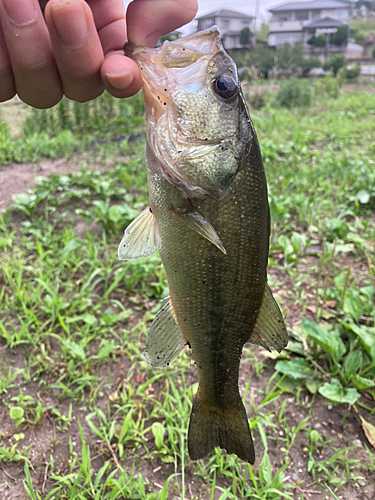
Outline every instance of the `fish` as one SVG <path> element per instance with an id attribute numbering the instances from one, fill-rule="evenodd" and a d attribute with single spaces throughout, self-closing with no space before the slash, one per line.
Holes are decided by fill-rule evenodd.
<path id="1" fill-rule="evenodd" d="M 267 271 L 270 229 L 270 217 L 266 179 L 258 140 L 244 100 L 235 63 L 223 48 L 218 27 L 213 27 L 174 41 L 165 41 L 161 47 L 149 48 L 126 44 L 124 50 L 126 55 L 138 63 L 142 75 L 147 125 L 146 158 L 149 194 L 149 206 L 126 229 L 118 251 L 119 258 L 125 260 L 150 256 L 158 249 L 165 269 L 169 288 L 169 296 L 156 315 L 148 333 L 145 355 L 152 367 L 160 368 L 168 365 L 186 346 L 190 347 L 197 369 L 199 386 L 193 402 L 188 431 L 188 452 L 192 460 L 204 458 L 217 446 L 253 465 L 255 461 L 255 454 L 246 411 L 239 390 L 239 367 L 244 344 L 248 342 L 281 352 L 287 343 L 287 332 L 281 312 L 267 282 Z"/>

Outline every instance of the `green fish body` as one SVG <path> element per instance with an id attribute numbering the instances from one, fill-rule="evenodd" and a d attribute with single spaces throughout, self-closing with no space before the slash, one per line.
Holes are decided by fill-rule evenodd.
<path id="1" fill-rule="evenodd" d="M 189 456 L 193 459 L 203 458 L 217 446 L 251 463 L 256 459 L 245 409 L 238 388 L 239 367 L 243 346 L 247 341 L 282 351 L 288 338 L 281 314 L 267 284 L 267 266 L 270 227 L 266 180 L 258 142 L 242 95 L 235 64 L 222 48 L 218 30 L 212 29 L 172 42 L 166 42 L 159 50 L 127 46 L 126 50 L 140 65 L 143 77 L 148 126 L 146 154 L 150 197 L 150 208 L 128 227 L 119 248 L 120 259 L 149 255 L 158 248 L 166 271 L 170 293 L 169 300 L 158 313 L 150 329 L 146 352 L 149 362 L 156 367 L 167 365 L 186 345 L 190 346 L 197 366 L 199 387 L 193 406 L 188 435 Z"/>

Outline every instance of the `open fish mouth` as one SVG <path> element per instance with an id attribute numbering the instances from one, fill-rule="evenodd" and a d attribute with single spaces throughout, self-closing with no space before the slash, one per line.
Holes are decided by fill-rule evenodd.
<path id="1" fill-rule="evenodd" d="M 173 42 L 165 41 L 161 47 L 156 48 L 140 47 L 128 42 L 124 46 L 124 54 L 139 63 L 156 63 L 165 67 L 172 68 L 180 68 L 189 66 L 201 58 L 210 54 L 214 54 L 221 49 L 220 33 L 217 27 L 215 26 L 207 30 L 195 33 L 182 39 L 173 40 Z"/>

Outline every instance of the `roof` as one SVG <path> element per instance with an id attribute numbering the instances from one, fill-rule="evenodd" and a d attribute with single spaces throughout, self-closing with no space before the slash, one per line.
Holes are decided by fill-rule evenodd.
<path id="1" fill-rule="evenodd" d="M 271 12 L 277 12 L 299 10 L 329 9 L 342 8 L 348 8 L 351 6 L 347 3 L 342 2 L 335 0 L 314 0 L 310 1 L 293 2 L 282 4 L 267 10 Z"/>
<path id="2" fill-rule="evenodd" d="M 254 17 L 250 15 L 235 11 L 227 9 L 221 9 L 216 11 L 205 14 L 196 18 L 196 20 L 208 19 L 211 18 L 216 17 L 237 18 L 245 19 L 250 20 L 254 19 Z"/>
<path id="3" fill-rule="evenodd" d="M 326 17 L 326 18 L 315 21 L 305 26 L 304 25 L 304 29 L 319 28 L 335 28 L 341 26 L 346 26 L 346 23 L 342 22 L 343 21 L 333 19 L 328 17 Z"/>

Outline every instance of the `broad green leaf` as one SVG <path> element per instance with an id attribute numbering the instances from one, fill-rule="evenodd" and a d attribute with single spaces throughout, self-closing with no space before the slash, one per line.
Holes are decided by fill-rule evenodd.
<path id="1" fill-rule="evenodd" d="M 373 379 L 369 379 L 364 377 L 358 376 L 360 375 L 355 375 L 353 379 L 353 384 L 357 389 L 361 390 L 375 387 L 375 382 Z"/>
<path id="2" fill-rule="evenodd" d="M 319 386 L 320 388 L 322 384 L 321 380 L 314 378 L 308 378 L 305 382 L 306 387 L 311 394 L 315 394 L 318 392 Z"/>
<path id="3" fill-rule="evenodd" d="M 114 342 L 110 341 L 112 342 L 108 342 L 102 347 L 101 348 L 98 354 L 98 358 L 100 359 L 104 359 L 108 357 L 115 349 L 115 345 Z"/>
<path id="4" fill-rule="evenodd" d="M 313 429 L 310 433 L 310 441 L 312 445 L 318 441 L 324 442 L 323 438 L 317 430 Z"/>
<path id="5" fill-rule="evenodd" d="M 23 408 L 19 407 L 12 407 L 9 414 L 10 416 L 13 420 L 18 420 L 24 417 L 24 412 Z"/>
<path id="6" fill-rule="evenodd" d="M 86 314 L 72 317 L 73 318 L 68 318 L 67 321 L 69 323 L 74 323 L 82 321 L 87 324 L 92 325 L 96 323 L 97 322 L 97 318 L 94 315 L 87 313 Z"/>
<path id="7" fill-rule="evenodd" d="M 356 389 L 344 388 L 341 384 L 337 379 L 332 379 L 329 383 L 325 383 L 318 391 L 321 395 L 330 400 L 337 403 L 345 403 L 353 405 L 359 398 L 360 396 Z"/>
<path id="8" fill-rule="evenodd" d="M 357 192 L 356 197 L 358 201 L 362 204 L 366 204 L 369 202 L 370 198 L 370 194 L 368 191 L 364 190 L 361 190 Z"/>
<path id="9" fill-rule="evenodd" d="M 151 427 L 153 435 L 154 435 L 156 447 L 159 449 L 163 446 L 164 440 L 165 429 L 164 425 L 159 422 L 154 422 Z"/>
<path id="10" fill-rule="evenodd" d="M 350 352 L 346 358 L 344 364 L 344 372 L 345 380 L 347 383 L 360 368 L 361 370 L 363 360 L 363 356 L 361 351 L 357 349 L 357 351 Z"/>
<path id="11" fill-rule="evenodd" d="M 359 291 L 351 289 L 348 289 L 345 296 L 343 306 L 343 312 L 350 314 L 357 322 L 363 311 L 364 304 L 360 297 Z"/>
<path id="12" fill-rule="evenodd" d="M 287 374 L 289 376 L 295 379 L 302 379 L 314 376 L 314 372 L 310 367 L 308 363 L 303 359 L 297 358 L 292 360 L 284 361 L 278 361 L 275 366 L 275 369 L 281 373 Z"/>
<path id="13" fill-rule="evenodd" d="M 121 209 L 118 205 L 115 205 L 111 206 L 108 213 L 109 217 L 110 220 L 114 222 L 118 222 L 120 219 L 122 215 L 122 213 Z"/>
<path id="14" fill-rule="evenodd" d="M 350 328 L 359 338 L 361 343 L 369 356 L 375 361 L 375 327 L 368 327 L 363 325 L 359 326 L 353 323 L 348 324 L 350 325 L 346 325 L 346 328 Z"/>
<path id="15" fill-rule="evenodd" d="M 83 348 L 79 345 L 73 341 L 68 341 L 64 342 L 64 347 L 70 352 L 73 357 L 77 357 L 81 359 L 85 359 L 85 353 Z"/>
<path id="16" fill-rule="evenodd" d="M 302 322 L 303 327 L 309 337 L 313 339 L 325 352 L 332 355 L 336 361 L 339 361 L 342 357 L 346 350 L 345 344 L 343 342 L 340 337 L 336 336 L 332 331 L 326 330 L 316 323 L 315 323 L 304 318 Z"/>

